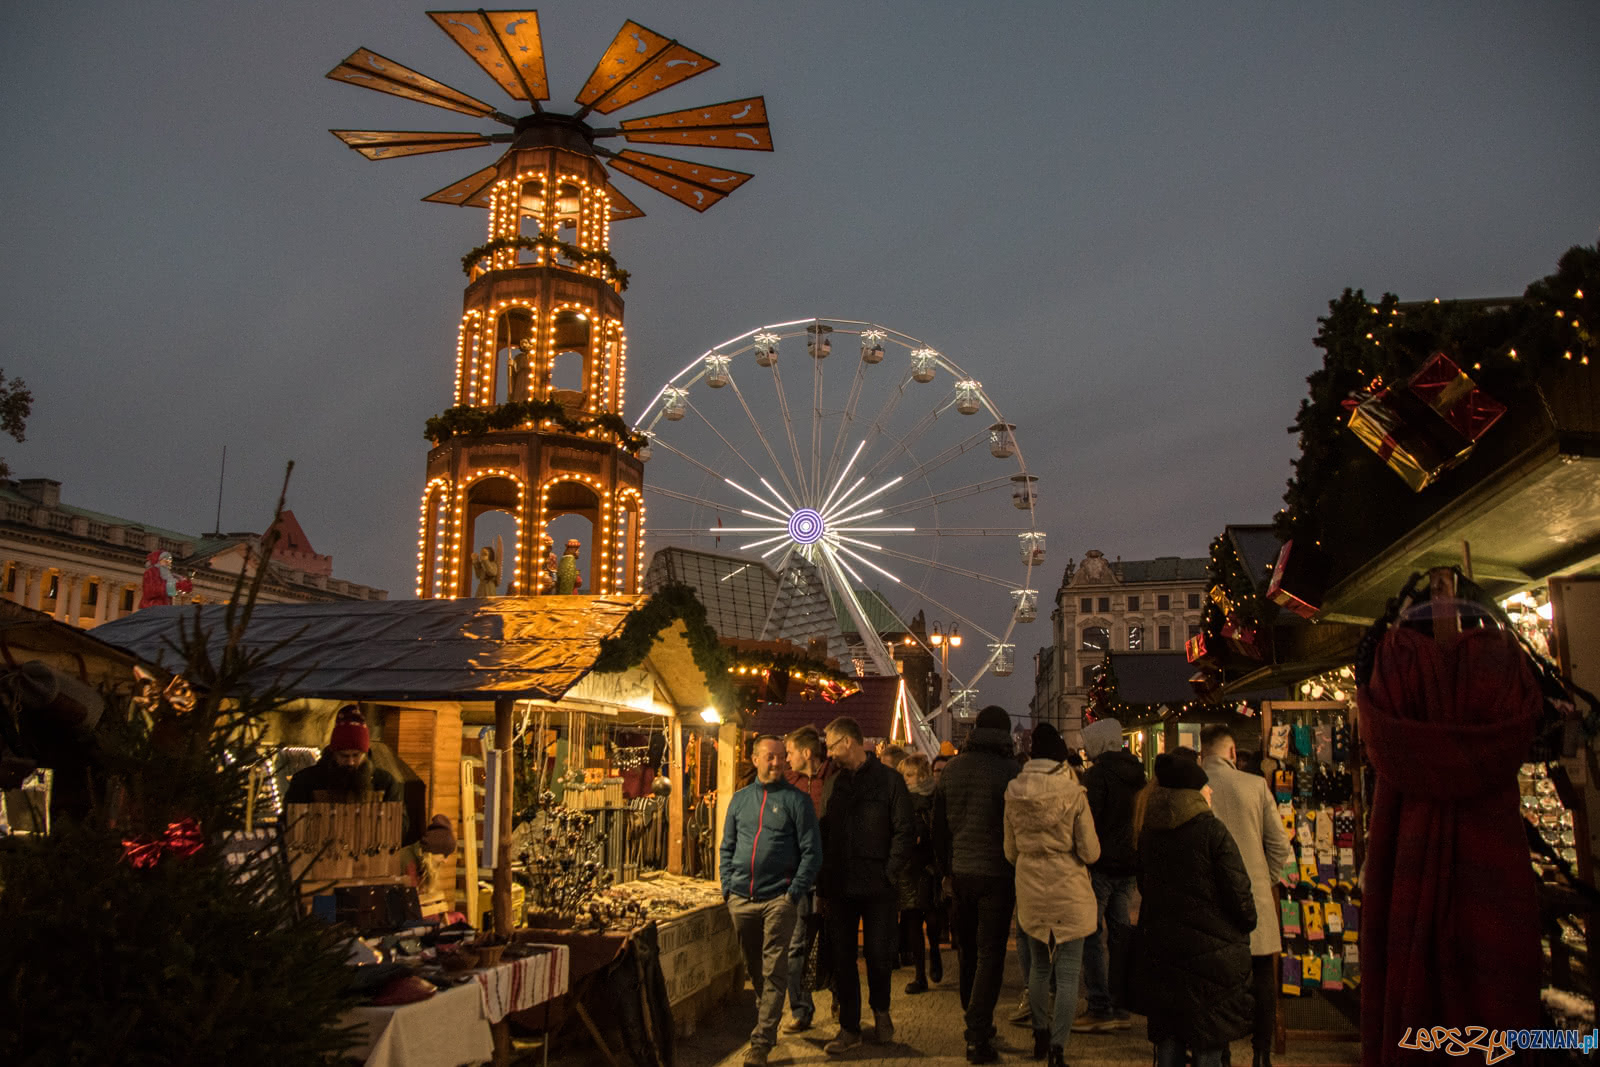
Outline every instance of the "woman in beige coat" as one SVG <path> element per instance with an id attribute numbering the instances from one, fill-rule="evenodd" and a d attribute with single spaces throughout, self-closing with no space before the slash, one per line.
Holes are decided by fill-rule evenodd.
<path id="1" fill-rule="evenodd" d="M 1004 818 L 1004 853 L 1015 869 L 1018 922 L 1031 951 L 1029 994 L 1035 1042 L 1033 1059 L 1050 1058 L 1051 1067 L 1065 1064 L 1064 1054 L 1075 1012 L 1084 938 L 1097 928 L 1097 909 L 1088 866 L 1099 858 L 1100 848 L 1086 794 L 1066 760 L 1068 749 L 1058 733 L 1046 723 L 1034 729 L 1029 761 L 1007 788 Z M 1050 1011 L 1050 987 L 1053 973 L 1057 992 L 1054 1010 Z"/>

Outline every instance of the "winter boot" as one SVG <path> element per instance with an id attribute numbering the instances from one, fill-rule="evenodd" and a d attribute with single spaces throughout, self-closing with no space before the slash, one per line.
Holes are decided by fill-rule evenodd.
<path id="1" fill-rule="evenodd" d="M 1047 1029 L 1033 1029 L 1033 1035 L 1034 1041 L 1031 1059 L 1038 1061 L 1045 1059 L 1049 1051 L 1051 1032 Z"/>

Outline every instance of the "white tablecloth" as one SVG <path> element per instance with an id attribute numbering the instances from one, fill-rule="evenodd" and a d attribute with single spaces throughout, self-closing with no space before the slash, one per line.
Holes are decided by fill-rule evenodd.
<path id="1" fill-rule="evenodd" d="M 508 1012 L 531 1008 L 567 991 L 570 965 L 569 948 L 553 944 L 545 951 L 520 960 L 507 961 L 474 975 L 475 980 L 442 990 L 426 1000 L 394 1007 L 361 1006 L 343 1015 L 343 1021 L 363 1024 L 365 1044 L 346 1053 L 372 1067 L 450 1067 L 491 1061 L 494 1052 L 490 1022 L 500 1022 Z"/>

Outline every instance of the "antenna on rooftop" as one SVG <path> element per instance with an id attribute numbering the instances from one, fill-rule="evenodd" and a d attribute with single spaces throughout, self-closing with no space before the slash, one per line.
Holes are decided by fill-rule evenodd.
<path id="1" fill-rule="evenodd" d="M 226 464 L 226 445 L 222 447 L 221 467 L 219 474 L 219 482 L 217 506 L 214 527 L 211 537 L 221 537 L 220 519 Z"/>

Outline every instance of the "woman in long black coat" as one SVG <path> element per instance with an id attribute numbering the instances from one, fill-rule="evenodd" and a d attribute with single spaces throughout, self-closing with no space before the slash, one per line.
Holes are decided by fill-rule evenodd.
<path id="1" fill-rule="evenodd" d="M 943 972 L 939 947 L 941 932 L 939 901 L 940 880 L 932 838 L 933 778 L 928 760 L 919 753 L 903 759 L 898 768 L 906 780 L 911 797 L 916 833 L 916 838 L 910 861 L 900 876 L 897 887 L 902 948 L 914 968 L 915 976 L 904 990 L 908 995 L 927 991 L 929 976 L 935 984 L 942 980 Z"/>
<path id="2" fill-rule="evenodd" d="M 1186 1047 L 1194 1052 L 1196 1067 L 1219 1067 L 1228 1042 L 1252 1034 L 1253 1018 L 1249 935 L 1257 920 L 1249 879 L 1231 833 L 1211 811 L 1205 794 L 1206 774 L 1198 765 L 1163 754 L 1156 762 L 1157 789 L 1148 801 L 1138 845 L 1141 953 L 1138 966 L 1151 1040 L 1155 1045 L 1157 1067 L 1183 1067 Z"/>

